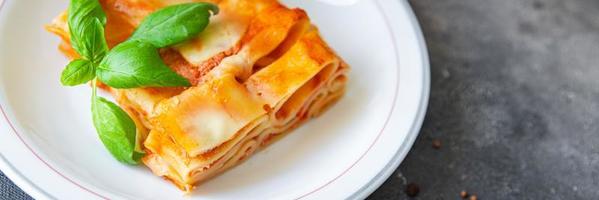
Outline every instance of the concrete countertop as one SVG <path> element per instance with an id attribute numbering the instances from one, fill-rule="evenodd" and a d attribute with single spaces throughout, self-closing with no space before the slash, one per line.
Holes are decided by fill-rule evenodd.
<path id="1" fill-rule="evenodd" d="M 599 199 L 599 0 L 410 0 L 424 32 L 430 56 L 432 77 L 430 103 L 422 130 L 411 152 L 391 177 L 376 191 L 371 195 L 370 199 L 406 199 L 405 187 L 409 183 L 416 183 L 421 190 L 415 199 L 459 199 L 461 190 L 476 194 L 479 199 Z M 439 140 L 442 144 L 438 150 L 432 147 L 432 140 Z"/>

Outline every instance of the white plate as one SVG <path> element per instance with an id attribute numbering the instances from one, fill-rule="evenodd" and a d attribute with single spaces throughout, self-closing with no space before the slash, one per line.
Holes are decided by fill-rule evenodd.
<path id="1" fill-rule="evenodd" d="M 58 38 L 43 30 L 43 26 L 67 6 L 68 1 L 24 0 L 6 0 L 0 12 L 0 169 L 23 189 L 37 199 L 255 199 L 323 199 L 364 198 L 382 184 L 405 157 L 418 133 L 427 105 L 429 86 L 429 71 L 428 60 L 420 30 L 408 4 L 404 1 L 380 0 L 364 0 L 354 5 L 340 7 L 327 5 L 313 1 L 288 1 L 290 5 L 303 7 L 319 27 L 326 40 L 352 67 L 347 95 L 328 112 L 300 128 L 232 170 L 200 186 L 192 195 L 186 196 L 168 182 L 152 174 L 143 166 L 133 167 L 120 164 L 110 156 L 99 141 L 91 123 L 90 106 L 90 89 L 86 86 L 69 88 L 60 86 L 59 75 L 67 61 L 57 50 Z"/>

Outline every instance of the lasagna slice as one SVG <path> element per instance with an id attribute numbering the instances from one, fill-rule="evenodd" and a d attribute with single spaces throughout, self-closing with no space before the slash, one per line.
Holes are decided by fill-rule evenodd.
<path id="1" fill-rule="evenodd" d="M 146 155 L 142 160 L 156 175 L 164 177 L 185 191 L 189 191 L 196 185 L 238 164 L 260 149 L 308 119 L 316 116 L 342 96 L 345 90 L 349 68 L 322 39 L 303 10 L 287 8 L 275 0 L 213 0 L 222 11 L 211 20 L 207 28 L 196 39 L 160 50 L 161 57 L 170 68 L 190 81 L 193 86 L 186 88 L 150 88 L 116 89 L 103 85 L 103 89 L 111 92 L 136 123 L 138 131 L 138 141 L 142 142 Z M 106 35 L 110 47 L 125 40 L 146 15 L 161 7 L 182 2 L 181 0 L 100 0 L 108 18 Z M 62 12 L 47 29 L 63 38 L 59 48 L 67 57 L 73 59 L 79 57 L 70 46 L 66 15 Z"/>

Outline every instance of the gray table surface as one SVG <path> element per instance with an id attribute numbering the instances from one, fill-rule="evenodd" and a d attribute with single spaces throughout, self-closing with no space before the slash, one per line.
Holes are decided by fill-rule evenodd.
<path id="1" fill-rule="evenodd" d="M 429 108 L 421 133 L 409 155 L 392 176 L 368 198 L 373 199 L 406 199 L 405 184 L 413 182 L 420 186 L 420 194 L 414 199 L 459 199 L 459 192 L 463 190 L 476 194 L 481 199 L 599 199 L 599 96 L 599 0 L 411 0 L 411 4 L 422 26 L 430 54 L 432 78 Z M 27 196 L 0 174 L 0 199 L 23 199 Z M 431 143 L 434 139 L 441 140 L 441 149 L 433 149 Z"/>

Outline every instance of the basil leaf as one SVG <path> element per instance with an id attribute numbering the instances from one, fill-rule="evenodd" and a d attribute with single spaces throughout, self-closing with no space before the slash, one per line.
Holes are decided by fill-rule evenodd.
<path id="1" fill-rule="evenodd" d="M 136 127 L 134 122 L 125 111 L 115 104 L 101 97 L 94 96 L 93 97 L 92 104 L 93 122 L 101 140 L 110 153 L 119 161 L 128 164 L 138 164 L 143 154 L 143 153 L 135 151 L 136 141 Z"/>
<path id="2" fill-rule="evenodd" d="M 89 60 L 77 59 L 70 62 L 63 71 L 61 77 L 61 83 L 66 86 L 73 86 L 85 83 L 91 80 L 95 77 L 95 69 L 92 63 Z"/>
<path id="3" fill-rule="evenodd" d="M 68 22 L 70 33 L 72 47 L 83 57 L 93 62 L 99 62 L 108 50 L 104 35 L 104 26 L 106 23 L 106 16 L 97 0 L 72 0 L 69 7 L 68 14 Z"/>
<path id="4" fill-rule="evenodd" d="M 102 9 L 102 8 L 98 0 L 71 0 L 68 10 L 68 16 L 69 26 L 78 25 L 82 23 L 86 23 L 88 19 L 93 18 L 98 18 L 104 25 L 106 22 L 106 16 Z"/>
<path id="5" fill-rule="evenodd" d="M 166 7 L 151 14 L 144 19 L 130 38 L 132 40 L 139 40 L 151 43 L 155 46 L 161 48 L 176 44 L 192 38 L 198 35 L 209 23 L 210 12 L 217 14 L 219 10 L 216 5 L 209 3 L 187 3 Z"/>
<path id="6" fill-rule="evenodd" d="M 97 77 L 104 83 L 114 88 L 158 87 L 191 86 L 189 81 L 172 70 L 163 62 L 156 48 L 151 44 L 140 41 L 132 40 L 120 44 L 113 48 L 99 65 L 97 69 Z"/>

